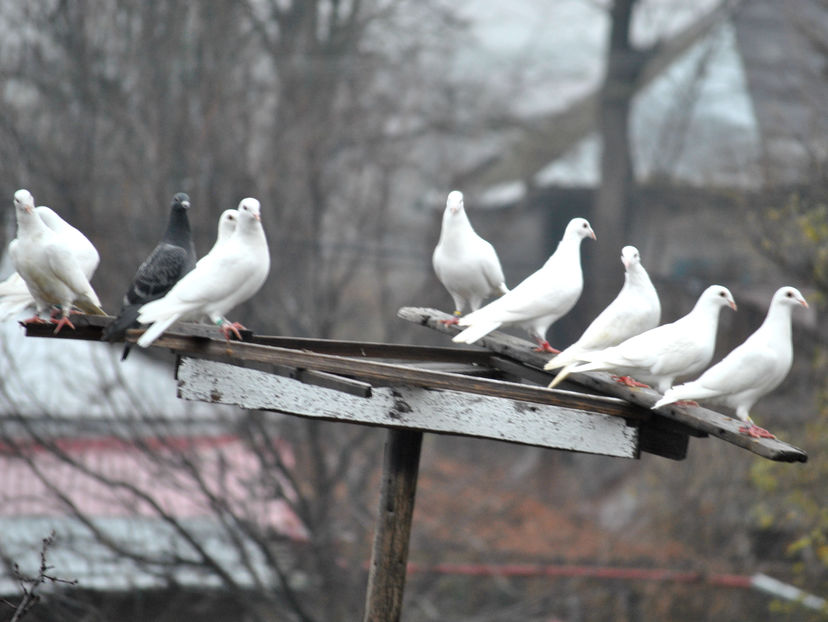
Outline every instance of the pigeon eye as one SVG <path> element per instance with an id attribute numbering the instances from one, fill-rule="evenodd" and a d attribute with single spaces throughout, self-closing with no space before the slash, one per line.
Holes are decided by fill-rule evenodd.
<path id="1" fill-rule="evenodd" d="M 789 291 L 786 294 L 786 296 L 790 298 L 793 297 L 793 293 Z"/>

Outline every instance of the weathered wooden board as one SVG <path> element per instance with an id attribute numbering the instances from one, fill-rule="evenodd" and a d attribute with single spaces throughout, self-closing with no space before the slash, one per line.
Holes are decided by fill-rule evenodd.
<path id="1" fill-rule="evenodd" d="M 701 407 L 671 405 L 655 411 L 656 416 L 684 426 L 699 433 L 712 435 L 768 459 L 786 462 L 807 462 L 807 454 L 802 450 L 778 439 L 758 439 L 740 433 L 741 421 L 718 412 Z M 584 373 L 570 376 L 566 382 L 621 399 L 649 410 L 661 395 L 652 389 L 632 388 L 614 382 L 608 373 Z M 532 351 L 533 344 L 522 339 L 496 331 L 479 340 L 479 345 L 491 351 L 511 358 L 540 371 L 551 355 Z M 444 333 L 453 334 L 459 331 L 458 327 L 441 322 L 451 316 L 438 310 L 426 308 L 403 307 L 398 312 L 399 317 Z M 550 381 L 554 375 L 549 373 Z"/>
<path id="2" fill-rule="evenodd" d="M 249 409 L 271 410 L 304 417 L 492 439 L 537 446 L 635 459 L 639 452 L 639 431 L 620 417 L 569 408 L 449 390 L 434 390 L 411 386 L 373 387 L 370 397 L 361 397 L 322 387 L 310 387 L 298 381 L 257 370 L 184 356 L 178 367 L 179 396 L 185 399 L 236 405 Z"/>
<path id="3" fill-rule="evenodd" d="M 383 473 L 369 573 L 363 622 L 397 622 L 401 619 L 410 537 L 415 500 L 423 433 L 411 430 L 389 429 L 384 456 Z"/>

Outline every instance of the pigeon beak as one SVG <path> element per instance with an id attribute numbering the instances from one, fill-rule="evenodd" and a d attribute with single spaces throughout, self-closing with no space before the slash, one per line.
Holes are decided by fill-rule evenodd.
<path id="1" fill-rule="evenodd" d="M 730 308 L 735 311 L 737 310 L 737 306 L 735 302 L 736 301 L 731 300 L 728 304 L 729 304 Z"/>
<path id="2" fill-rule="evenodd" d="M 597 241 L 597 238 L 594 232 L 590 228 L 589 236 L 592 239 Z"/>
<path id="3" fill-rule="evenodd" d="M 802 299 L 799 299 L 799 302 L 804 308 L 809 309 L 809 306 L 807 302 L 804 298 L 800 298 Z"/>
<path id="4" fill-rule="evenodd" d="M 183 201 L 181 204 L 184 208 L 189 209 L 190 207 L 190 202 L 188 201 Z"/>
<path id="5" fill-rule="evenodd" d="M 625 269 L 629 269 L 629 262 L 626 257 L 622 256 L 621 259 L 623 265 Z"/>

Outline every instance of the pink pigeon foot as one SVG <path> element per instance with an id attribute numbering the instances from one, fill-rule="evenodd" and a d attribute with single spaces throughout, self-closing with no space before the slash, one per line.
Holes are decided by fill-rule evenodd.
<path id="1" fill-rule="evenodd" d="M 230 322 L 224 322 L 220 329 L 224 335 L 226 340 L 230 341 L 230 333 L 232 333 L 236 336 L 237 340 L 243 340 L 239 331 L 245 329 L 245 326 L 238 322 L 228 323 Z"/>
<path id="2" fill-rule="evenodd" d="M 71 322 L 67 316 L 62 316 L 56 323 L 56 327 L 52 334 L 58 334 L 61 328 L 65 326 L 68 326 L 74 330 L 75 330 L 75 326 Z"/>
<path id="3" fill-rule="evenodd" d="M 538 346 L 532 350 L 536 352 L 541 352 L 552 353 L 556 354 L 560 353 L 560 350 L 554 348 L 548 343 L 549 342 L 545 340 L 541 342 L 540 341 Z"/>
<path id="4" fill-rule="evenodd" d="M 23 320 L 22 323 L 25 324 L 32 323 L 36 324 L 40 324 L 49 323 L 46 321 L 39 317 L 39 315 L 35 315 L 30 318 Z"/>
<path id="5" fill-rule="evenodd" d="M 766 430 L 752 423 L 747 425 L 746 425 L 739 428 L 739 433 L 747 435 L 756 438 L 765 438 L 774 439 L 776 438 L 773 434 Z"/>
<path id="6" fill-rule="evenodd" d="M 440 320 L 441 323 L 445 325 L 457 325 L 459 322 L 459 317 L 453 317 L 449 319 L 444 319 Z"/>
<path id="7" fill-rule="evenodd" d="M 629 376 L 619 376 L 613 375 L 612 378 L 615 382 L 629 387 L 646 388 L 651 388 L 650 386 L 644 383 L 639 382 Z"/>
<path id="8" fill-rule="evenodd" d="M 699 403 L 693 400 L 681 400 L 674 402 L 674 404 L 684 406 L 694 406 L 698 407 Z"/>

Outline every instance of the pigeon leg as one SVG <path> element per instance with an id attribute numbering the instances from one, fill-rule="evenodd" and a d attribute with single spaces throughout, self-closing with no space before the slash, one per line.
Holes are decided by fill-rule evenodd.
<path id="1" fill-rule="evenodd" d="M 612 378 L 617 383 L 630 387 L 651 388 L 650 386 L 644 383 L 639 382 L 629 376 L 619 376 L 613 375 Z"/>
<path id="2" fill-rule="evenodd" d="M 237 322 L 233 322 L 231 323 L 225 320 L 221 324 L 220 330 L 224 335 L 226 340 L 230 341 L 230 334 L 233 333 L 237 339 L 237 340 L 241 341 L 242 339 L 241 335 L 239 331 L 246 329 L 241 323 Z"/>
<path id="3" fill-rule="evenodd" d="M 441 320 L 439 321 L 445 325 L 456 325 L 459 323 L 459 319 L 462 314 L 461 310 L 455 310 L 452 318 L 448 319 Z"/>
<path id="4" fill-rule="evenodd" d="M 538 352 L 544 352 L 557 354 L 560 353 L 560 350 L 554 348 L 549 344 L 547 340 L 538 340 L 538 346 L 532 350 Z"/>
<path id="5" fill-rule="evenodd" d="M 747 425 L 740 427 L 739 430 L 740 433 L 750 436 L 754 438 L 766 438 L 775 439 L 776 437 L 771 433 L 763 428 L 760 427 L 751 422 Z"/>
<path id="6" fill-rule="evenodd" d="M 39 324 L 48 323 L 45 319 L 44 321 L 37 313 L 31 317 L 21 321 L 25 324 L 31 323 L 35 323 Z"/>
<path id="7" fill-rule="evenodd" d="M 698 407 L 699 403 L 694 400 L 681 400 L 674 402 L 675 405 L 688 406 L 694 406 Z"/>
<path id="8" fill-rule="evenodd" d="M 63 315 L 56 323 L 56 327 L 53 334 L 58 334 L 61 328 L 65 326 L 68 326 L 74 330 L 75 330 L 75 326 L 72 324 L 67 315 Z"/>

